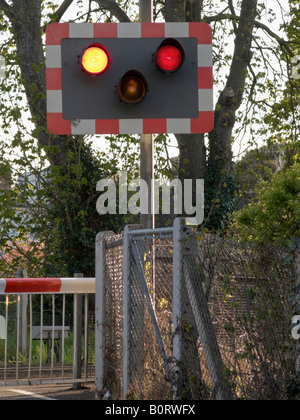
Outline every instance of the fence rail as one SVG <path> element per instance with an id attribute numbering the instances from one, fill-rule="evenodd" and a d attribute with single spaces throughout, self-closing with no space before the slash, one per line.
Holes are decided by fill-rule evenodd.
<path id="1" fill-rule="evenodd" d="M 80 274 L 70 278 L 22 278 L 23 273 L 19 273 L 20 277 L 0 279 L 0 386 L 24 384 L 61 383 L 72 383 L 75 389 L 82 383 L 93 381 L 94 377 L 94 333 L 89 298 L 95 294 L 95 278 L 83 278 Z"/>

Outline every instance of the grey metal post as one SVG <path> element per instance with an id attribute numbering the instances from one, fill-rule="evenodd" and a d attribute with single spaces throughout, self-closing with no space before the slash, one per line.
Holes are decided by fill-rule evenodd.
<path id="1" fill-rule="evenodd" d="M 26 356 L 28 345 L 28 338 L 27 334 L 28 330 L 28 313 L 27 315 L 28 307 L 28 294 L 24 294 L 20 295 L 20 301 L 19 324 L 19 340 L 21 353 Z M 28 274 L 26 270 L 19 269 L 16 273 L 16 278 L 27 278 Z"/>
<path id="2" fill-rule="evenodd" d="M 105 238 L 115 235 L 111 231 L 99 233 L 96 238 L 96 297 L 95 305 L 96 311 L 95 315 L 96 319 L 95 340 L 95 377 L 96 399 L 102 399 L 103 397 L 105 370 L 105 363 L 106 345 L 105 341 L 107 321 L 105 316 L 106 308 L 105 289 L 106 291 L 106 259 Z"/>
<path id="3" fill-rule="evenodd" d="M 188 226 L 181 239 L 185 239 L 183 250 L 183 257 L 182 262 L 184 283 L 187 293 L 188 300 L 191 308 L 198 334 L 200 338 L 214 390 L 216 400 L 228 400 L 232 399 L 231 391 L 224 374 L 224 367 L 216 334 L 213 325 L 204 291 L 202 285 L 202 278 L 199 271 L 195 270 L 197 249 L 196 248 L 196 239 L 191 236 Z"/>
<path id="4" fill-rule="evenodd" d="M 300 243 L 299 243 L 296 248 L 295 253 L 295 291 L 296 289 L 295 307 L 296 313 L 300 315 L 300 262 Z M 296 377 L 300 377 L 300 339 L 296 342 L 295 349 L 295 353 L 296 351 L 295 358 L 295 369 Z"/>
<path id="5" fill-rule="evenodd" d="M 28 294 L 22 294 L 21 297 L 21 314 L 22 318 L 21 329 L 22 334 L 21 345 L 21 350 L 23 354 L 27 354 L 28 346 L 28 304 L 29 298 Z M 27 270 L 23 270 L 22 273 L 22 277 L 24 278 L 28 278 L 28 274 Z"/>
<path id="6" fill-rule="evenodd" d="M 174 222 L 173 239 L 173 356 L 176 363 L 174 369 L 174 373 L 176 373 L 180 364 L 182 360 L 182 338 L 180 328 L 182 317 L 182 289 L 183 285 L 182 248 L 183 247 L 181 239 L 181 227 L 184 223 L 184 218 L 176 218 Z M 174 390 L 175 400 L 177 397 L 177 390 Z"/>
<path id="7" fill-rule="evenodd" d="M 131 306 L 131 300 L 132 294 L 131 289 L 132 285 L 131 272 L 130 243 L 129 232 L 133 230 L 138 230 L 143 229 L 143 225 L 127 225 L 124 230 L 123 251 L 123 282 L 124 286 L 123 297 L 123 399 L 126 400 L 131 380 L 131 354 L 132 350 L 131 341 L 131 328 L 132 318 L 134 315 Z M 141 361 L 144 357 L 144 336 L 140 336 L 139 345 L 137 350 Z M 142 311 L 135 308 L 135 311 L 138 312 L 140 317 L 144 316 Z"/>
<path id="8" fill-rule="evenodd" d="M 74 378 L 73 389 L 76 390 L 81 389 L 81 383 L 75 381 L 81 379 L 81 375 L 82 361 L 81 362 L 82 354 L 82 314 L 83 294 L 74 294 L 74 318 L 73 322 L 74 328 L 73 335 L 74 333 L 73 342 L 73 380 Z M 74 276 L 76 278 L 83 278 L 83 273 L 75 273 Z"/>
<path id="9" fill-rule="evenodd" d="M 295 253 L 295 287 L 296 291 L 295 308 L 297 312 L 297 314 L 300 310 L 300 241 L 296 248 Z"/>
<path id="10" fill-rule="evenodd" d="M 139 3 L 140 22 L 153 22 L 153 0 L 140 0 Z"/>
<path id="11" fill-rule="evenodd" d="M 154 161 L 153 140 L 153 136 L 147 134 L 145 135 L 141 135 L 140 142 L 140 178 L 146 181 L 148 186 L 148 214 L 144 215 L 141 214 L 140 223 L 147 229 L 151 229 L 155 227 L 154 195 L 154 185 L 152 182 L 152 178 L 154 181 Z M 153 0 L 140 0 L 139 4 L 140 22 L 153 22 Z"/>

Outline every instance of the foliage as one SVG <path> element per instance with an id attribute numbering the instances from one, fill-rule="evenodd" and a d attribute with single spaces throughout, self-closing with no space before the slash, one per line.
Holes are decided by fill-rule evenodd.
<path id="1" fill-rule="evenodd" d="M 222 151 L 219 149 L 219 154 L 213 165 L 209 158 L 207 168 L 205 175 L 205 220 L 204 227 L 214 233 L 223 233 L 226 229 L 235 205 L 236 180 L 232 169 L 228 170 L 225 169 L 226 165 L 222 156 Z"/>
<path id="2" fill-rule="evenodd" d="M 8 183 L 8 187 L 0 192 L 0 211 L 1 229 L 0 244 L 2 251 L 0 262 L 0 272 L 13 276 L 17 268 L 26 268 L 31 276 L 71 276 L 76 272 L 82 272 L 89 276 L 94 276 L 95 237 L 99 231 L 112 230 L 116 233 L 120 232 L 126 224 L 131 222 L 129 216 L 111 215 L 100 216 L 96 210 L 96 204 L 99 194 L 96 190 L 97 182 L 101 179 L 115 176 L 119 170 L 129 170 L 129 181 L 139 174 L 137 148 L 140 140 L 133 136 L 120 136 L 116 138 L 107 138 L 110 147 L 101 152 L 93 149 L 91 143 L 81 138 L 69 138 L 67 161 L 64 167 L 50 166 L 45 154 L 34 140 L 26 142 L 21 135 L 18 144 L 19 151 L 15 158 L 11 157 L 8 164 L 7 152 L 14 150 L 17 141 L 0 145 L 2 156 L 0 160 L 0 177 Z M 156 167 L 159 173 L 164 174 L 167 169 L 166 161 L 162 156 Z M 165 136 L 158 140 L 156 147 L 163 149 L 167 140 Z M 32 163 L 32 156 L 35 156 L 35 167 Z"/>
<path id="3" fill-rule="evenodd" d="M 292 238 L 300 237 L 300 164 L 296 163 L 295 165 L 273 175 L 270 182 L 265 181 L 261 181 L 256 191 L 257 196 L 251 203 L 242 210 L 236 213 L 234 218 L 233 229 L 243 241 L 251 241 L 258 244 L 269 243 L 284 245 L 289 245 Z"/>
<path id="4" fill-rule="evenodd" d="M 264 146 L 260 148 L 249 151 L 235 166 L 234 171 L 237 187 L 237 201 L 236 206 L 238 210 L 243 206 L 251 201 L 255 195 L 254 191 L 257 189 L 258 185 L 262 180 L 270 182 L 272 175 L 284 167 L 288 168 L 298 161 L 300 156 L 297 152 L 297 148 L 295 144 L 280 144 L 276 143 L 269 146 Z"/>
<path id="5" fill-rule="evenodd" d="M 23 169 L 19 158 L 20 173 L 16 174 L 16 178 L 11 189 L 0 192 L 1 243 L 3 251 L 3 258 L 0 262 L 0 270 L 3 272 L 10 268 L 10 275 L 15 268 L 26 267 L 31 275 L 54 276 L 71 276 L 76 272 L 82 272 L 88 275 L 92 276 L 94 272 L 94 246 L 95 236 L 99 231 L 109 229 L 120 230 L 126 221 L 119 216 L 110 215 L 99 217 L 96 212 L 97 193 L 95 186 L 100 179 L 111 175 L 112 171 L 102 169 L 101 160 L 97 158 L 89 146 L 83 143 L 70 140 L 67 167 L 49 167 L 41 168 L 25 173 L 26 158 L 23 162 Z"/>
<path id="6" fill-rule="evenodd" d="M 300 110 L 299 106 L 300 100 L 300 76 L 295 78 L 297 59 L 300 53 L 300 40 L 299 21 L 300 15 L 299 4 L 299 0 L 289 0 L 291 11 L 291 18 L 288 24 L 282 26 L 286 33 L 289 40 L 290 52 L 291 56 L 278 49 L 278 55 L 282 61 L 287 63 L 287 77 L 283 78 L 285 84 L 279 84 L 274 81 L 268 80 L 267 85 L 269 93 L 269 109 L 264 118 L 264 122 L 269 126 L 270 130 L 268 138 L 268 143 L 283 142 L 291 146 L 299 143 L 300 127 L 299 123 L 300 119 Z"/>
<path id="7" fill-rule="evenodd" d="M 0 81 L 0 181 L 6 180 L 12 187 L 0 191 L 0 244 L 1 248 L 0 271 L 12 273 L 14 269 L 27 267 L 31 275 L 72 275 L 76 271 L 92 275 L 94 271 L 94 237 L 97 231 L 106 229 L 118 231 L 129 221 L 123 217 L 99 216 L 96 211 L 96 184 L 101 178 L 114 176 L 121 169 L 129 171 L 132 178 L 137 177 L 139 161 L 138 138 L 134 136 L 112 136 L 100 141 L 106 141 L 106 147 L 99 150 L 85 137 L 53 137 L 48 133 L 45 122 L 45 109 L 40 105 L 45 103 L 45 89 L 41 89 L 45 76 L 44 62 L 26 61 L 21 73 L 22 52 L 18 32 L 26 18 L 38 10 L 40 3 L 41 23 L 39 28 L 28 27 L 28 32 L 44 34 L 46 25 L 54 21 L 95 22 L 112 22 L 122 18 L 133 21 L 138 21 L 138 2 L 129 0 L 84 2 L 80 0 L 61 2 L 57 0 L 38 0 L 34 2 L 18 0 L 0 1 L 0 53 L 6 59 L 6 77 Z M 296 105 L 299 98 L 299 81 L 291 80 L 291 59 L 290 52 L 295 55 L 299 52 L 299 40 L 297 0 L 289 0 L 292 7 L 290 18 L 285 12 L 283 6 L 279 6 L 282 13 L 282 27 L 286 32 L 289 42 L 283 40 L 260 23 L 265 20 L 272 24 L 277 18 L 276 13 L 262 1 L 258 3 L 251 62 L 246 72 L 244 103 L 235 116 L 224 114 L 225 122 L 230 119 L 235 128 L 228 136 L 226 146 L 246 133 L 252 145 L 255 134 L 265 141 L 281 142 L 282 138 L 294 146 L 298 133 L 299 109 Z M 154 0 L 154 19 L 161 21 L 168 15 L 176 20 L 182 12 L 186 21 L 201 19 L 212 24 L 214 36 L 214 75 L 217 93 L 221 94 L 226 84 L 227 75 L 234 64 L 231 46 L 236 39 L 242 2 L 231 2 Z M 227 151 L 222 146 L 212 154 L 211 140 L 208 159 L 202 159 L 206 168 L 205 182 L 206 196 L 206 227 L 214 231 L 224 231 L 233 208 L 236 182 L 231 165 L 224 169 L 227 164 L 222 158 Z M 159 136 L 155 139 L 156 175 L 170 178 L 168 151 L 169 137 Z M 51 156 L 63 155 L 63 164 L 55 163 Z M 188 158 L 185 165 L 185 173 L 190 175 Z M 22 9 L 23 19 L 14 19 Z M 29 11 L 24 7 L 24 3 L 32 5 Z M 189 154 L 196 154 L 200 151 L 189 150 Z M 40 41 L 44 48 L 44 35 Z M 170 9 L 176 3 L 181 6 Z M 61 6 L 67 6 L 66 14 Z M 215 143 L 220 147 L 220 138 Z M 36 45 L 30 45 L 33 52 Z M 261 31 L 268 35 L 268 40 Z"/>
<path id="8" fill-rule="evenodd" d="M 17 268 L 26 268 L 31 276 L 71 276 L 76 272 L 82 272 L 86 275 L 94 276 L 94 243 L 96 234 L 104 229 L 119 232 L 129 220 L 125 216 L 111 215 L 100 216 L 96 210 L 96 201 L 99 195 L 96 191 L 97 182 L 103 178 L 115 176 L 119 170 L 128 170 L 132 178 L 138 177 L 139 167 L 139 136 L 112 136 L 106 139 L 96 138 L 97 143 L 106 141 L 106 147 L 97 148 L 86 138 L 75 136 L 50 139 L 43 116 L 45 111 L 41 107 L 35 116 L 29 114 L 30 101 L 24 99 L 29 90 L 35 100 L 45 98 L 35 82 L 28 86 L 23 73 L 21 74 L 15 36 L 10 21 L 0 9 L 1 53 L 6 59 L 6 77 L 1 81 L 0 120 L 1 129 L 0 148 L 0 182 L 7 186 L 0 191 L 0 243 L 1 249 L 0 272 L 12 277 Z M 44 25 L 57 18 L 57 2 L 45 1 L 42 8 L 42 31 L 46 30 Z M 155 168 L 165 174 L 168 165 L 164 154 L 168 140 L 167 136 L 161 136 L 155 144 L 160 155 Z M 79 0 L 76 4 L 78 14 L 75 21 L 90 21 L 89 17 L 84 14 L 84 6 Z M 51 157 L 61 153 L 65 153 L 63 165 L 53 163 Z M 42 64 L 33 66 L 34 73 L 39 77 L 44 71 Z M 49 139 L 45 145 L 40 140 L 40 133 L 45 133 Z"/>
<path id="9" fill-rule="evenodd" d="M 63 274 L 70 275 L 79 272 L 89 276 L 94 276 L 94 269 L 95 237 L 99 231 L 112 230 L 119 232 L 126 223 L 124 216 L 114 215 L 107 215 L 100 217 L 96 212 L 96 203 L 98 196 L 95 186 L 100 179 L 112 176 L 113 170 L 104 172 L 100 161 L 93 153 L 90 147 L 83 143 L 78 148 L 74 141 L 74 151 L 69 152 L 67 168 L 52 168 L 47 178 L 49 182 L 46 197 L 50 202 L 46 216 L 50 234 L 46 239 L 47 254 L 45 264 L 49 273 L 57 276 Z"/>

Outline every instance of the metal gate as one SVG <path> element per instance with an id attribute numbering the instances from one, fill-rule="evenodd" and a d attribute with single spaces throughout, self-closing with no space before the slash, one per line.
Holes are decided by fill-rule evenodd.
<path id="1" fill-rule="evenodd" d="M 124 386 L 123 398 L 145 399 L 149 400 L 171 398 L 173 394 L 173 301 L 173 229 L 168 229 L 150 231 L 141 230 L 137 231 L 127 231 L 125 243 L 127 259 L 124 263 L 124 282 L 126 286 L 124 292 L 124 362 L 123 374 Z"/>
<path id="2" fill-rule="evenodd" d="M 200 395 L 197 388 L 193 395 L 188 395 L 193 386 L 193 382 L 202 381 L 192 377 L 203 357 L 207 364 L 207 383 L 217 399 L 226 399 L 230 397 L 223 375 L 224 370 L 218 345 L 204 293 L 195 285 L 199 279 L 191 272 L 185 263 L 187 251 L 183 245 L 189 230 L 184 228 L 179 218 L 173 228 L 145 230 L 140 226 L 127 226 L 123 235 L 116 236 L 111 232 L 102 233 L 97 237 L 96 304 L 96 385 L 99 398 L 146 400 L 165 400 L 180 399 L 188 397 L 198 399 Z M 190 358 L 186 358 L 187 353 L 194 351 Z"/>

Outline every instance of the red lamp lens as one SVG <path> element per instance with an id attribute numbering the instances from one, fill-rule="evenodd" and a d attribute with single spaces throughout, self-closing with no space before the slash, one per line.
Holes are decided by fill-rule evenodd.
<path id="1" fill-rule="evenodd" d="M 180 49 L 173 45 L 164 45 L 158 50 L 157 55 L 157 64 L 162 71 L 172 72 L 176 71 L 182 64 L 183 60 L 183 57 L 181 52 Z"/>

